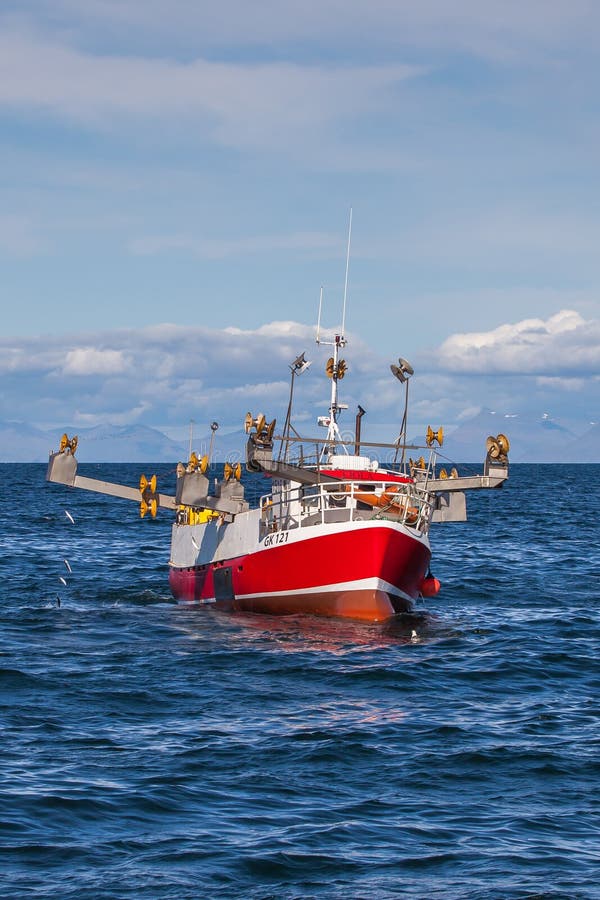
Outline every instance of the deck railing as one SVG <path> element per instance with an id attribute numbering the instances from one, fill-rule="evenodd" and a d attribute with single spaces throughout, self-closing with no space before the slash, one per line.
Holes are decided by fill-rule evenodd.
<path id="1" fill-rule="evenodd" d="M 261 497 L 260 501 L 262 529 L 264 533 L 308 527 L 319 524 L 387 519 L 404 524 L 421 533 L 428 531 L 432 513 L 432 498 L 426 489 L 418 483 L 387 483 L 383 492 L 375 491 L 375 483 L 371 482 L 363 484 L 354 480 L 306 486 L 283 487 Z"/>

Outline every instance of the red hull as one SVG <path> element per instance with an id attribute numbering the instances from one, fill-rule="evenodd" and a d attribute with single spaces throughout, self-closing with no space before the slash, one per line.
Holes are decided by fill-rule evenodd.
<path id="1" fill-rule="evenodd" d="M 330 616 L 342 616 L 369 621 L 378 621 L 411 608 L 411 601 L 417 597 L 429 563 L 430 553 L 428 546 L 396 528 L 380 526 L 376 528 L 351 529 L 290 542 L 223 561 L 187 568 L 171 568 L 169 577 L 172 593 L 176 599 L 186 601 L 213 602 L 224 608 L 282 615 L 303 613 Z"/>

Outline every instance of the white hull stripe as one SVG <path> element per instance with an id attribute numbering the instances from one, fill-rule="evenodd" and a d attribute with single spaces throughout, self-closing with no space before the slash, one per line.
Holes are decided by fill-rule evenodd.
<path id="1" fill-rule="evenodd" d="M 364 590 L 379 590 L 412 602 L 412 598 L 395 586 L 382 579 L 375 577 L 371 577 L 352 581 L 335 583 L 296 589 L 288 591 L 277 591 L 273 592 L 263 591 L 256 593 L 236 593 L 236 599 L 270 598 L 328 593 L 342 593 L 347 591 Z"/>

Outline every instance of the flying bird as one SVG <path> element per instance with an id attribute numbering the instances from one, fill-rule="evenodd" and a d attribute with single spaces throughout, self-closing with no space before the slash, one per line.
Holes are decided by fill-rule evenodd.
<path id="1" fill-rule="evenodd" d="M 66 516 L 72 524 L 75 524 L 75 521 L 73 517 L 68 510 L 65 510 L 65 514 Z"/>
<path id="2" fill-rule="evenodd" d="M 68 560 L 66 559 L 64 559 L 64 563 L 69 573 L 72 573 L 72 568 Z"/>
<path id="3" fill-rule="evenodd" d="M 64 586 L 67 586 L 67 582 L 65 578 L 61 576 L 60 575 L 59 580 Z"/>

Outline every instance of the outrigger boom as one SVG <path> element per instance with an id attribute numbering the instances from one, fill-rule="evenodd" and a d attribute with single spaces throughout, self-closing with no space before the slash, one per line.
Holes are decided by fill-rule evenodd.
<path id="1" fill-rule="evenodd" d="M 239 479 L 231 479 L 235 472 L 226 472 L 214 495 L 210 495 L 210 483 L 200 468 L 200 461 L 185 467 L 180 463 L 178 467 L 177 489 L 175 496 L 157 492 L 155 483 L 141 475 L 139 488 L 77 474 L 78 463 L 75 457 L 76 439 L 69 439 L 64 435 L 61 450 L 50 455 L 46 477 L 47 481 L 132 501 L 147 505 L 154 516 L 158 508 L 174 511 L 182 506 L 214 512 L 231 518 L 249 509 Z M 345 480 L 344 476 L 319 463 L 326 447 L 346 446 L 343 441 L 328 437 L 324 439 L 286 436 L 268 436 L 266 427 L 262 433 L 249 434 L 247 451 L 247 464 L 249 470 L 303 485 L 335 484 Z M 464 476 L 454 474 L 449 478 L 442 468 L 440 477 L 431 474 L 429 465 L 425 470 L 414 464 L 411 468 L 419 486 L 435 496 L 431 521 L 466 521 L 466 504 L 463 492 L 467 490 L 500 488 L 508 476 L 508 462 L 505 453 L 501 460 L 494 460 L 488 451 L 483 474 Z M 278 441 L 314 445 L 316 465 L 311 467 L 273 458 L 273 443 Z M 379 449 L 398 450 L 398 444 L 362 441 L 360 446 Z M 424 445 L 406 444 L 402 449 L 414 451 L 426 449 Z"/>

